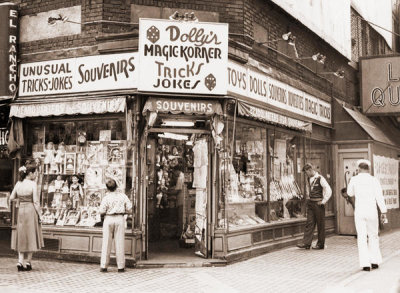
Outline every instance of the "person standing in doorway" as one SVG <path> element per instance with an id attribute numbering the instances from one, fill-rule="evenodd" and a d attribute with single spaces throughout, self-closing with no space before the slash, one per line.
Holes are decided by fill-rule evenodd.
<path id="1" fill-rule="evenodd" d="M 125 236 L 125 215 L 131 212 L 132 208 L 132 204 L 128 197 L 123 193 L 116 191 L 117 187 L 116 181 L 113 179 L 107 179 L 106 185 L 108 192 L 101 202 L 100 209 L 100 214 L 105 216 L 103 227 L 103 236 L 100 269 L 101 272 L 106 272 L 109 265 L 112 242 L 114 238 L 115 244 L 116 257 L 118 272 L 125 272 L 125 250 L 124 246 Z"/>
<path id="2" fill-rule="evenodd" d="M 355 207 L 354 216 L 357 235 L 357 240 L 360 266 L 365 271 L 370 271 L 371 269 L 377 269 L 382 261 L 382 258 L 379 246 L 379 239 L 378 232 L 379 222 L 377 206 L 378 206 L 381 212 L 382 221 L 387 222 L 386 214 L 387 210 L 382 193 L 382 189 L 378 179 L 369 174 L 371 164 L 370 161 L 362 159 L 357 162 L 359 174 L 352 177 L 347 189 L 347 195 L 355 197 Z"/>
<path id="3" fill-rule="evenodd" d="M 328 183 L 324 177 L 314 170 L 313 164 L 308 163 L 304 165 L 303 170 L 308 178 L 307 179 L 307 206 L 306 210 L 307 214 L 307 218 L 303 240 L 303 244 L 298 244 L 297 247 L 304 249 L 310 249 L 312 241 L 315 225 L 317 225 L 318 233 L 318 240 L 317 245 L 311 248 L 316 249 L 324 249 L 325 245 L 325 205 L 332 195 L 332 191 Z"/>
<path id="4" fill-rule="evenodd" d="M 12 249 L 18 251 L 18 262 L 17 267 L 18 271 L 28 271 L 32 270 L 31 262 L 33 253 L 44 247 L 44 242 L 40 225 L 41 217 L 39 198 L 37 191 L 37 186 L 35 181 L 36 175 L 36 167 L 32 166 L 21 166 L 19 170 L 20 181 L 17 182 L 10 196 L 10 200 L 17 200 L 19 203 L 16 233 L 16 241 L 12 243 Z M 26 258 L 25 268 L 23 264 Z"/>

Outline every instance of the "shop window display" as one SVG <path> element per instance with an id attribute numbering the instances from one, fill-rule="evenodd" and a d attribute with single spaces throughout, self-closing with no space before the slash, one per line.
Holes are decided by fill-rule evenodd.
<path id="1" fill-rule="evenodd" d="M 303 164 L 301 158 L 302 141 L 300 137 L 285 133 L 270 131 L 269 150 L 271 161 L 269 176 L 270 193 L 269 210 L 269 222 L 278 221 L 304 217 L 304 207 L 303 192 L 301 188 L 302 176 L 301 168 Z"/>
<path id="2" fill-rule="evenodd" d="M 110 177 L 117 182 L 119 191 L 125 192 L 127 179 L 127 146 L 124 135 L 125 131 L 123 121 L 116 119 L 105 120 L 66 122 L 52 122 L 34 123 L 29 126 L 28 137 L 27 155 L 34 158 L 37 166 L 38 174 L 37 178 L 38 188 L 40 194 L 44 225 L 87 227 L 93 227 L 101 220 L 98 210 L 101 200 L 105 194 L 105 181 Z"/>
<path id="3" fill-rule="evenodd" d="M 233 228 L 242 227 L 248 225 L 264 224 L 267 220 L 266 214 L 267 190 L 266 178 L 267 166 L 267 134 L 266 129 L 241 123 L 236 123 L 235 140 L 231 146 L 233 150 L 227 153 L 221 165 L 223 169 L 227 202 L 226 212 L 229 228 Z M 226 223 L 219 223 L 220 227 Z"/>

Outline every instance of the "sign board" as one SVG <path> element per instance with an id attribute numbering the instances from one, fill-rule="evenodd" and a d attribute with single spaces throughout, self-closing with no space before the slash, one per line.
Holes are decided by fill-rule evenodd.
<path id="1" fill-rule="evenodd" d="M 399 166 L 399 161 L 395 159 L 377 155 L 373 155 L 374 176 L 379 180 L 381 185 L 386 206 L 388 209 L 392 209 L 399 208 L 398 176 Z"/>
<path id="2" fill-rule="evenodd" d="M 74 58 L 56 60 L 40 62 L 21 64 L 20 69 L 19 96 L 35 96 L 76 93 L 126 89 L 132 89 L 137 88 L 137 68 L 138 64 L 137 57 L 137 53 L 124 53 L 118 54 L 102 55 Z"/>
<path id="3" fill-rule="evenodd" d="M 10 209 L 8 201 L 10 196 L 10 192 L 0 191 L 0 212 L 10 212 Z"/>
<path id="4" fill-rule="evenodd" d="M 8 130 L 6 127 L 0 127 L 0 148 L 6 146 L 7 146 L 8 142 L 9 131 Z"/>
<path id="5" fill-rule="evenodd" d="M 18 5 L 10 3 L 2 3 L 0 6 L 0 69 L 0 100 L 9 99 L 13 97 L 17 90 L 17 55 L 18 33 L 19 28 L 18 13 Z"/>
<path id="6" fill-rule="evenodd" d="M 330 103 L 290 86 L 248 67 L 239 64 L 229 60 L 228 67 L 228 92 L 261 102 L 266 105 L 275 107 L 309 118 L 319 121 L 326 124 L 331 124 L 331 105 Z"/>
<path id="7" fill-rule="evenodd" d="M 227 77 L 226 73 L 228 56 L 228 24 L 197 22 L 177 21 L 158 19 L 139 19 L 139 55 L 140 63 L 139 90 L 150 92 L 164 92 L 194 94 L 225 95 L 227 90 Z"/>
<path id="8" fill-rule="evenodd" d="M 143 109 L 143 113 L 146 113 L 148 111 L 152 112 L 171 113 L 175 114 L 182 113 L 188 114 L 207 115 L 211 115 L 215 114 L 222 115 L 223 113 L 221 105 L 218 101 L 206 100 L 175 99 L 159 98 L 149 98 L 146 103 Z"/>
<path id="9" fill-rule="evenodd" d="M 361 71 L 361 96 L 362 112 L 365 114 L 381 114 L 400 113 L 400 56 L 395 57 L 380 57 L 364 59 L 360 59 Z"/>

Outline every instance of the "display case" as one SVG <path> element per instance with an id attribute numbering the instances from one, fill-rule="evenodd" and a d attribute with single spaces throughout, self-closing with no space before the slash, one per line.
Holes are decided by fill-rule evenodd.
<path id="1" fill-rule="evenodd" d="M 105 181 L 109 178 L 115 179 L 119 191 L 126 192 L 127 162 L 127 144 L 122 134 L 123 123 L 118 120 L 102 120 L 91 123 L 84 121 L 70 122 L 45 122 L 32 124 L 28 139 L 28 150 L 36 162 L 38 176 L 37 181 L 40 198 L 43 225 L 78 227 L 95 227 L 101 222 L 99 211 L 100 202 L 106 193 Z M 112 129 L 103 130 L 108 127 Z"/>

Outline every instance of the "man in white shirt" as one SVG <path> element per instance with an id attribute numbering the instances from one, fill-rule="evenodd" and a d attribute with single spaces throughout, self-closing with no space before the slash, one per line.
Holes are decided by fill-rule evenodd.
<path id="1" fill-rule="evenodd" d="M 303 244 L 298 244 L 297 247 L 304 249 L 310 249 L 312 241 L 315 225 L 317 225 L 318 233 L 318 242 L 312 249 L 324 249 L 325 245 L 325 205 L 332 195 L 332 191 L 326 179 L 313 169 L 312 164 L 308 163 L 304 165 L 303 170 L 306 174 L 308 178 L 307 181 L 307 218 L 303 240 Z"/>
<path id="2" fill-rule="evenodd" d="M 359 174 L 351 178 L 350 182 L 347 189 L 347 195 L 355 197 L 355 213 L 354 211 L 355 224 L 357 232 L 357 240 L 358 246 L 360 267 L 362 267 L 364 271 L 370 271 L 370 269 L 377 269 L 382 261 L 382 258 L 379 246 L 378 228 L 379 226 L 377 204 L 382 214 L 381 216 L 384 221 L 387 221 L 386 214 L 387 210 L 382 193 L 382 189 L 379 180 L 369 174 L 371 163 L 367 160 L 360 160 L 357 162 Z"/>

